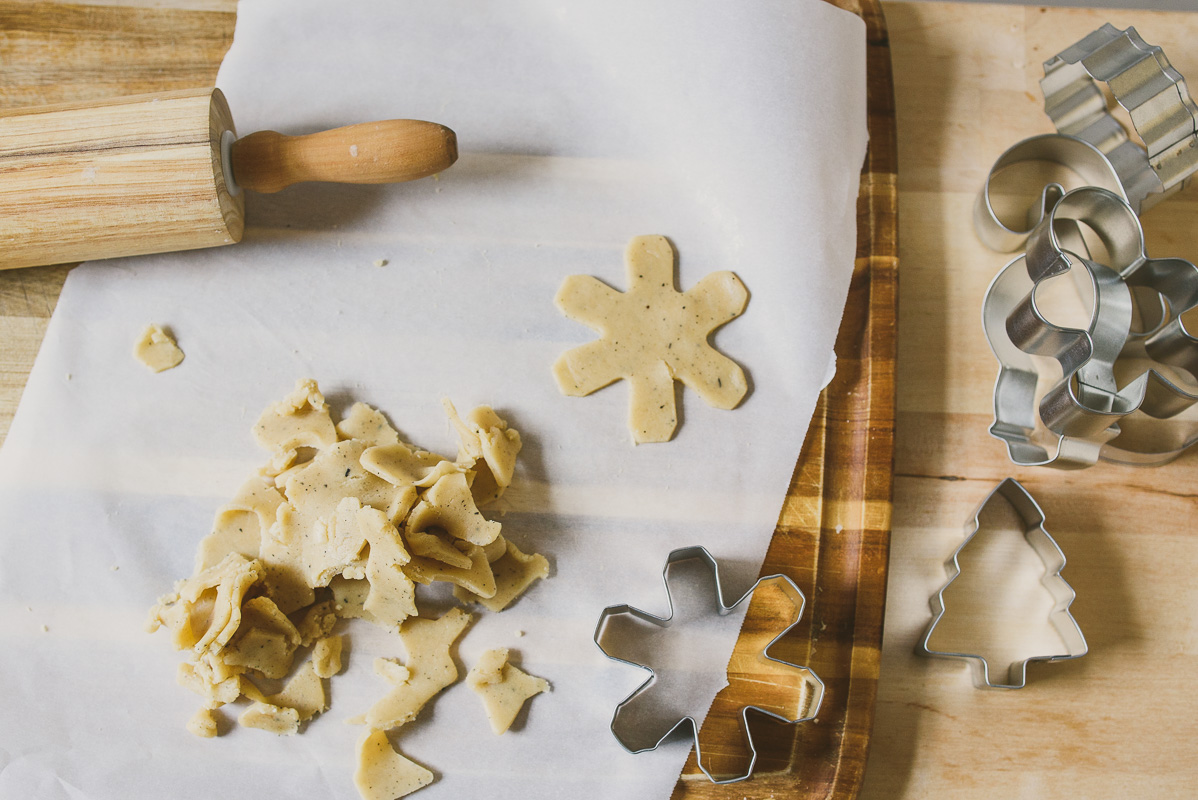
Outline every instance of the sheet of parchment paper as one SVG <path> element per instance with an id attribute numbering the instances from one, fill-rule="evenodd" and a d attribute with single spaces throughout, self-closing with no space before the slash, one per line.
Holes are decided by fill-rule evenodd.
<path id="1" fill-rule="evenodd" d="M 488 647 L 511 646 L 524 670 L 550 680 L 553 693 L 535 698 L 513 731 L 496 738 L 475 695 L 460 683 L 445 692 L 393 738 L 401 751 L 438 774 L 421 798 L 667 798 L 689 749 L 685 739 L 648 755 L 625 754 L 607 729 L 615 704 L 643 681 L 643 672 L 606 660 L 591 640 L 602 607 L 624 602 L 664 614 L 661 568 L 671 548 L 702 543 L 725 564 L 729 598 L 747 588 L 763 557 L 829 361 L 854 260 L 856 189 L 866 142 L 864 25 L 819 0 L 604 0 L 573 2 L 242 0 L 235 43 L 219 75 L 241 134 L 265 128 L 295 133 L 373 119 L 408 117 L 441 121 L 459 133 L 461 160 L 437 179 L 385 187 L 302 186 L 248 198 L 249 228 L 237 247 L 84 265 L 69 277 L 0 460 L 0 797 L 72 798 L 355 797 L 351 759 L 362 730 L 342 723 L 365 710 L 387 687 L 370 672 L 374 656 L 405 657 L 397 638 L 359 620 L 349 626 L 348 669 L 330 682 L 332 708 L 295 737 L 236 727 L 216 740 L 198 740 L 183 728 L 199 700 L 175 684 L 176 654 L 165 635 L 143 633 L 147 608 L 191 569 L 194 551 L 218 507 L 265 458 L 249 437 L 258 413 L 304 377 L 316 377 L 338 411 L 357 399 L 384 409 L 408 441 L 452 456 L 457 443 L 439 402 L 494 405 L 524 436 L 516 483 L 493 515 L 517 545 L 547 555 L 553 574 L 501 615 L 482 611 L 456 651 L 463 671 Z M 564 276 L 582 273 L 625 289 L 623 250 L 632 235 L 668 235 L 678 250 L 681 289 L 714 270 L 733 269 L 752 293 L 746 313 L 719 331 L 713 342 L 750 374 L 751 392 L 736 411 L 710 409 L 689 390 L 681 398 L 682 423 L 672 443 L 633 446 L 626 425 L 627 388 L 621 382 L 584 399 L 559 395 L 549 368 L 558 354 L 595 336 L 559 313 L 552 300 Z M 129 355 L 138 331 L 151 320 L 171 326 L 187 356 L 175 370 L 153 375 Z M 692 658 L 701 715 L 737 634 L 733 625 L 716 627 Z M 430 616 L 449 606 L 442 592 L 421 601 Z"/>

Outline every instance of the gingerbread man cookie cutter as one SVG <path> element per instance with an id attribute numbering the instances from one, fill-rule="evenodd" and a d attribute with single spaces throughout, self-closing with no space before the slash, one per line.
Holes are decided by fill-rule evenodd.
<path id="1" fill-rule="evenodd" d="M 1125 200 L 1102 188 L 1086 187 L 1066 193 L 1052 203 L 1052 189 L 1045 189 L 1046 216 L 1028 238 L 1026 253 L 1008 264 L 990 284 L 983 301 L 983 329 L 1001 368 L 994 389 L 995 421 L 989 432 L 1006 443 L 1015 464 L 1079 468 L 1104 460 L 1143 464 L 1164 463 L 1198 440 L 1198 422 L 1178 420 L 1169 431 L 1153 430 L 1162 420 L 1172 420 L 1198 402 L 1198 341 L 1186 328 L 1181 315 L 1198 305 L 1198 268 L 1183 259 L 1148 259 L 1138 218 Z M 1091 297 L 1087 328 L 1072 328 L 1052 323 L 1040 305 L 1037 291 L 1043 282 L 1070 272 L 1088 286 Z M 1038 397 L 1040 373 L 1033 356 L 1056 360 L 1062 376 Z M 1077 253 L 1089 251 L 1080 234 L 1083 228 L 1093 232 L 1105 248 L 1107 265 Z M 1120 386 L 1119 373 L 1137 372 Z M 1049 443 L 1036 433 L 1046 427 Z"/>

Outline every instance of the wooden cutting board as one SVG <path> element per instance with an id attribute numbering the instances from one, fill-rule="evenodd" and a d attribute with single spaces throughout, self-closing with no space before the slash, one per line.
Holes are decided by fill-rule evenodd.
<path id="1" fill-rule="evenodd" d="M 710 785 L 690 760 L 673 796 L 691 798 L 854 797 L 861 783 L 877 686 L 891 506 L 896 295 L 897 289 L 894 120 L 887 35 L 878 0 L 828 0 L 866 19 L 869 42 L 870 149 L 862 174 L 858 213 L 858 254 L 849 299 L 836 346 L 838 375 L 820 399 L 762 573 L 785 572 L 797 580 L 809 599 L 800 626 L 770 654 L 813 667 L 827 686 L 818 722 L 797 727 L 765 723 L 753 729 L 761 752 L 754 781 L 722 787 Z M 0 108 L 210 85 L 233 35 L 234 0 L 123 0 L 119 6 L 0 1 Z M 0 272 L 0 437 L 6 432 L 68 269 L 57 267 Z M 777 633 L 779 624 L 766 602 L 754 602 L 741 636 L 747 659 L 734 656 L 730 688 L 717 699 L 703 733 L 705 747 L 734 767 L 744 751 L 736 712 L 744 702 L 761 701 L 751 645 Z M 780 422 L 804 426 L 806 419 Z"/>
<path id="2" fill-rule="evenodd" d="M 972 236 L 972 201 L 993 161 L 1005 148 L 1029 135 L 1051 132 L 1038 87 L 1042 62 L 1108 21 L 1120 28 L 1135 25 L 1146 41 L 1163 47 L 1172 64 L 1198 89 L 1198 14 L 927 3 L 887 3 L 897 107 L 901 260 L 895 499 L 881 682 L 862 800 L 1021 798 L 1177 798 L 1198 796 L 1198 762 L 1191 751 L 1198 736 L 1198 694 L 1192 682 L 1198 667 L 1198 530 L 1198 455 L 1192 452 L 1164 468 L 1099 466 L 1076 473 L 1013 468 L 1001 442 L 988 436 L 997 365 L 981 333 L 980 310 L 985 286 L 1010 256 L 988 252 Z M 1008 475 L 1021 480 L 1046 511 L 1046 525 L 1069 558 L 1063 574 L 1078 593 L 1072 610 L 1089 642 L 1090 653 L 1078 661 L 1030 666 L 1027 687 L 1018 691 L 978 691 L 961 662 L 918 657 L 913 650 L 931 617 L 927 599 L 946 581 L 943 563 L 963 538 L 965 521 L 991 488 Z M 1198 260 L 1198 185 L 1148 211 L 1144 219 L 1149 254 Z"/>

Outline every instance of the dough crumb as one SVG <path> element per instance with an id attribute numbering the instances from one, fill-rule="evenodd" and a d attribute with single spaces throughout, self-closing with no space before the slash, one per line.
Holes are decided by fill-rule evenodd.
<path id="1" fill-rule="evenodd" d="M 393 749 L 384 731 L 375 729 L 366 734 L 360 741 L 358 747 L 358 763 L 354 778 L 354 782 L 363 800 L 395 800 L 426 786 L 434 780 L 433 772 L 408 759 Z"/>
<path id="2" fill-rule="evenodd" d="M 390 262 L 386 259 L 376 259 L 373 263 L 375 267 L 386 267 Z"/>
<path id="3" fill-rule="evenodd" d="M 255 701 L 238 719 L 239 723 L 245 727 L 258 728 L 279 735 L 292 735 L 298 732 L 300 717 L 299 712 L 295 709 L 276 706 L 272 704 Z"/>
<path id="4" fill-rule="evenodd" d="M 493 732 L 499 736 L 509 729 L 527 699 L 550 689 L 549 682 L 527 674 L 508 663 L 509 651 L 506 647 L 485 651 L 476 665 L 467 675 L 466 684 L 482 698 Z"/>
<path id="5" fill-rule="evenodd" d="M 42 626 L 41 624 L 41 631 L 44 633 L 48 633 L 49 629 L 47 625 L 43 624 Z"/>
<path id="6" fill-rule="evenodd" d="M 339 636 L 332 636 L 318 640 L 312 654 L 312 661 L 316 675 L 322 678 L 330 678 L 340 672 L 342 668 L 342 658 L 343 638 Z"/>
<path id="7" fill-rule="evenodd" d="M 207 708 L 201 708 L 193 716 L 186 725 L 187 730 L 193 734 L 202 738 L 211 738 L 219 735 L 218 725 L 217 720 L 212 710 Z"/>
<path id="8" fill-rule="evenodd" d="M 134 354 L 138 361 L 156 373 L 175 367 L 184 360 L 184 354 L 171 334 L 159 324 L 149 324 L 143 331 L 134 348 Z"/>

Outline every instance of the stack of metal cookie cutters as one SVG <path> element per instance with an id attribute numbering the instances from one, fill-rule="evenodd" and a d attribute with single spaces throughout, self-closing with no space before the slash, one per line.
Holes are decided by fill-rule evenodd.
<path id="1" fill-rule="evenodd" d="M 1045 109 L 1059 132 L 1027 139 L 1006 151 L 995 164 L 975 204 L 974 223 L 980 239 L 993 250 L 1025 250 L 993 279 L 983 301 L 983 327 L 1001 369 L 994 390 L 995 421 L 989 432 L 1006 443 L 1011 460 L 1022 466 L 1041 465 L 1067 469 L 1084 468 L 1102 460 L 1147 465 L 1167 462 L 1198 440 L 1198 414 L 1185 414 L 1198 400 L 1198 338 L 1187 329 L 1183 314 L 1198 305 L 1198 268 L 1183 259 L 1149 259 L 1138 215 L 1183 187 L 1198 168 L 1198 108 L 1190 97 L 1184 80 L 1159 49 L 1144 42 L 1132 27 L 1121 31 L 1107 24 L 1044 64 Z M 1086 185 L 1068 192 L 1057 182 L 1043 186 L 1037 202 L 1018 220 L 999 214 L 995 187 L 1003 172 L 1031 162 L 1050 162 L 1074 172 Z M 1051 322 L 1041 301 L 1044 282 L 1068 273 L 1090 313 L 1084 329 Z M 1129 116 L 1144 145 L 1137 143 L 1109 111 L 1099 82 L 1105 83 Z M 1037 360 L 1060 368 L 1045 372 L 1038 368 Z"/>

